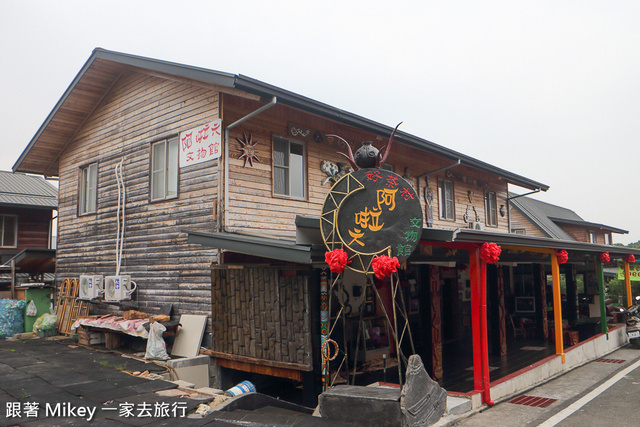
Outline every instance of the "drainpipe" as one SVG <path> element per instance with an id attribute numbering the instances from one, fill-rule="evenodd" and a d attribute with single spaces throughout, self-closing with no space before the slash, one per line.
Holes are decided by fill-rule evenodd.
<path id="1" fill-rule="evenodd" d="M 556 354 L 561 356 L 561 360 L 564 365 L 565 362 L 565 358 L 563 338 L 562 310 L 561 301 L 561 290 L 560 277 L 559 264 L 556 254 L 550 251 L 550 256 L 552 272 L 553 292 L 554 328 L 556 348 Z"/>
<path id="2" fill-rule="evenodd" d="M 224 146 L 224 198 L 222 210 L 222 226 L 218 226 L 219 231 L 227 231 L 227 217 L 229 201 L 229 140 L 230 130 L 248 120 L 260 114 L 266 110 L 274 106 L 277 102 L 277 98 L 274 96 L 270 102 L 226 127 L 225 129 Z"/>

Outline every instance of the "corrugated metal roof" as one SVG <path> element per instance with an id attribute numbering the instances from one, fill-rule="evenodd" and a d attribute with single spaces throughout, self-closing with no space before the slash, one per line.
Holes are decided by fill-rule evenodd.
<path id="1" fill-rule="evenodd" d="M 57 188 L 42 178 L 19 173 L 15 173 L 4 171 L 0 171 L 0 206 L 14 206 L 37 207 L 57 209 Z"/>
<path id="2" fill-rule="evenodd" d="M 510 200 L 511 204 L 523 215 L 533 223 L 538 229 L 551 238 L 563 240 L 575 240 L 572 236 L 561 228 L 558 224 L 562 223 L 578 225 L 586 227 L 595 227 L 618 233 L 626 233 L 628 231 L 586 221 L 573 211 L 569 209 L 527 197 L 518 197 Z M 516 195 L 509 194 L 510 198 Z"/>

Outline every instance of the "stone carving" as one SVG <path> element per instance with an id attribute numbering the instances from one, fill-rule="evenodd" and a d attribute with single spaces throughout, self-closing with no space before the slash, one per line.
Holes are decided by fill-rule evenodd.
<path id="1" fill-rule="evenodd" d="M 404 415 L 404 420 L 403 425 L 408 426 L 429 426 L 440 420 L 446 409 L 447 392 L 434 381 L 430 378 L 425 369 L 420 356 L 416 355 L 409 356 L 408 367 L 406 373 L 406 383 L 401 393 L 400 404 L 401 411 Z"/>

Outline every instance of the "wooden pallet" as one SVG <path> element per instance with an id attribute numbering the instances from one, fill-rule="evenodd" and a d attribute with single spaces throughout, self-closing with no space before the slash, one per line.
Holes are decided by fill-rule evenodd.
<path id="1" fill-rule="evenodd" d="M 63 282 L 56 300 L 57 302 L 56 308 L 57 324 L 59 334 L 71 334 L 71 327 L 76 320 L 80 317 L 87 316 L 89 312 L 90 303 L 89 302 L 78 299 L 79 283 L 76 278 L 69 279 L 67 277 Z"/>

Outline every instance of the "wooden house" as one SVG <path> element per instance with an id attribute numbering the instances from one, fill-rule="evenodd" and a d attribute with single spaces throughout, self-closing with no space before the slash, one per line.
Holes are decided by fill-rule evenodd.
<path id="1" fill-rule="evenodd" d="M 57 208 L 57 188 L 40 177 L 5 171 L 0 171 L 0 264 L 5 266 L 1 282 L 5 285 L 11 283 L 11 260 L 13 260 L 14 270 L 17 274 L 18 281 L 27 281 L 30 275 L 42 279 L 41 275 L 49 271 L 53 271 L 52 267 L 55 260 L 55 252 L 52 248 L 52 227 L 53 213 Z"/>
<path id="2" fill-rule="evenodd" d="M 56 275 L 58 281 L 83 274 L 129 274 L 137 284 L 136 300 L 141 311 L 172 302 L 175 314 L 210 314 L 211 355 L 223 372 L 266 375 L 304 383 L 307 394 L 316 395 L 320 365 L 320 291 L 326 266 L 318 219 L 332 184 L 348 172 L 341 137 L 355 148 L 365 140 L 382 149 L 389 141 L 393 128 L 251 78 L 96 48 L 15 164 L 13 170 L 59 177 L 59 239 Z M 404 132 L 399 128 L 383 169 L 394 171 L 416 190 L 423 216 L 424 230 L 416 235 L 420 242 L 402 277 L 406 282 L 416 346 L 428 356 L 428 366 L 434 378 L 442 378 L 443 339 L 467 343 L 466 354 L 474 353 L 474 389 L 488 387 L 488 376 L 483 380 L 481 336 L 480 302 L 487 283 L 480 280 L 479 247 L 487 240 L 513 245 L 512 258 L 523 258 L 521 247 L 553 253 L 564 247 L 550 239 L 511 235 L 508 184 L 546 192 L 549 186 Z M 344 340 L 360 309 L 367 305 L 372 284 L 362 275 L 347 273 L 342 303 L 350 298 L 351 314 L 343 329 Z M 576 244 L 566 249 L 592 254 L 602 250 L 601 246 Z M 367 313 L 372 323 L 381 318 L 382 303 Z M 488 274 L 502 281 L 510 275 L 493 270 Z M 385 325 L 371 323 L 371 331 L 379 332 Z M 467 323 L 448 322 L 457 315 Z M 502 333 L 492 335 L 505 346 Z M 498 329 L 503 332 L 505 319 L 500 317 Z"/>
<path id="3" fill-rule="evenodd" d="M 566 240 L 573 240 L 604 245 L 613 245 L 612 234 L 628 234 L 628 231 L 615 227 L 586 221 L 573 211 L 569 209 L 528 197 L 522 197 L 515 195 L 511 195 L 510 202 L 513 208 L 511 212 L 511 233 Z"/>

